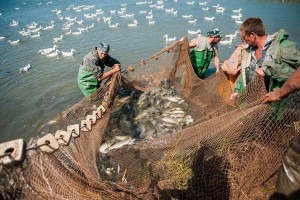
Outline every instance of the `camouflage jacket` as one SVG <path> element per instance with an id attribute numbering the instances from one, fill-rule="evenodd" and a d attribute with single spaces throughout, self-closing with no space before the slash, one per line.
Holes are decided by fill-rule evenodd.
<path id="1" fill-rule="evenodd" d="M 115 64 L 120 64 L 120 62 L 109 55 L 106 56 L 104 60 L 102 60 L 100 59 L 96 50 L 93 51 L 84 56 L 83 60 L 82 65 L 86 67 L 91 74 L 96 78 L 97 78 L 101 77 L 104 71 L 105 66 L 111 67 Z"/>
<path id="2" fill-rule="evenodd" d="M 268 57 L 262 64 L 263 70 L 266 76 L 270 77 L 271 83 L 269 89 L 270 91 L 275 87 L 280 87 L 296 69 L 300 64 L 300 53 L 297 51 L 295 43 L 288 40 L 288 34 L 282 29 L 272 35 L 274 39 L 269 48 L 267 49 Z M 246 70 L 251 64 L 251 51 L 250 53 L 251 48 L 247 45 L 241 51 L 241 72 L 235 84 L 235 92 L 241 92 L 245 86 L 247 77 L 246 76 Z"/>

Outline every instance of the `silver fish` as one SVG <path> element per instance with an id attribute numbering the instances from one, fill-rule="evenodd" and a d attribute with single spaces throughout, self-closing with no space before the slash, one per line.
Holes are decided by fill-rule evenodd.
<path id="1" fill-rule="evenodd" d="M 112 145 L 113 146 L 109 147 L 109 151 L 110 151 L 114 149 L 118 149 L 126 145 L 130 145 L 134 144 L 135 140 L 134 138 L 129 138 L 129 139 L 121 141 Z"/>
<path id="2" fill-rule="evenodd" d="M 100 153 L 104 153 L 104 154 L 108 153 L 109 149 L 110 146 L 111 148 L 112 144 L 113 146 L 114 140 L 109 140 L 111 141 L 108 141 L 104 143 L 100 146 L 99 151 Z"/>

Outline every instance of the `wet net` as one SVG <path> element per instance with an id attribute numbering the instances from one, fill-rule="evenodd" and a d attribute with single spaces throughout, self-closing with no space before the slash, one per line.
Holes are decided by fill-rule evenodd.
<path id="1" fill-rule="evenodd" d="M 247 86 L 242 93 L 233 100 L 229 98 L 232 93 L 231 84 L 227 76 L 222 72 L 217 73 L 204 80 L 199 79 L 194 72 L 189 59 L 187 39 L 171 44 L 152 56 L 120 74 L 116 74 L 88 99 L 84 99 L 41 127 L 26 146 L 25 160 L 11 165 L 4 162 L 13 150 L 9 149 L 1 157 L 1 176 L 0 199 L 155 199 L 267 199 L 274 193 L 276 180 L 282 156 L 295 136 L 299 133 L 300 111 L 299 92 L 280 102 L 269 104 L 260 104 L 266 92 L 263 79 L 254 78 Z M 115 143 L 117 136 L 125 138 Z M 106 152 L 100 150 L 105 148 Z M 107 144 L 107 148 L 102 147 Z"/>

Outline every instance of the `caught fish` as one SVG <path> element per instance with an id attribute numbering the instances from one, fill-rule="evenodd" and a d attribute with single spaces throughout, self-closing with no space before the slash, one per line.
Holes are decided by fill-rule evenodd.
<path id="1" fill-rule="evenodd" d="M 168 117 L 164 117 L 161 119 L 164 123 L 165 122 L 173 124 L 176 124 L 178 122 L 173 119 L 174 118 Z"/>
<path id="2" fill-rule="evenodd" d="M 134 138 L 129 138 L 129 139 L 121 141 L 112 145 L 113 146 L 110 146 L 108 151 L 110 151 L 114 149 L 118 149 L 126 145 L 130 145 L 134 144 L 135 140 Z"/>
<path id="3" fill-rule="evenodd" d="M 104 154 L 108 153 L 109 149 L 110 146 L 111 148 L 112 144 L 113 146 L 114 140 L 109 140 L 111 141 L 108 141 L 102 144 L 99 149 L 99 152 Z"/>
<path id="4" fill-rule="evenodd" d="M 124 136 L 115 136 L 115 139 L 121 141 L 126 140 L 130 138 L 130 136 L 126 135 Z"/>

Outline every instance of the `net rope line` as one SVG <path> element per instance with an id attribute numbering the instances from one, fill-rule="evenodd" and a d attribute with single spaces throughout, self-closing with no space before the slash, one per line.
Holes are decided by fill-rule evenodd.
<path id="1" fill-rule="evenodd" d="M 261 194 L 264 188 L 272 188 L 274 183 L 270 177 L 275 176 L 280 164 L 281 157 L 288 145 L 299 132 L 299 93 L 293 95 L 286 100 L 272 105 L 264 105 L 260 104 L 265 92 L 262 79 L 254 79 L 233 103 L 229 98 L 229 84 L 223 72 L 211 76 L 205 80 L 201 80 L 196 77 L 189 61 L 187 40 L 182 40 L 174 43 L 154 55 L 125 76 L 113 76 L 109 83 L 98 90 L 90 100 L 83 100 L 60 114 L 53 120 L 45 125 L 32 138 L 26 152 L 26 159 L 16 167 L 8 167 L 2 166 L 0 171 L 6 178 L 1 179 L 0 196 L 4 199 L 116 199 L 169 199 L 173 198 L 182 199 L 242 199 L 245 195 L 251 199 L 264 198 L 269 194 Z M 171 80 L 171 85 L 184 96 L 195 118 L 195 122 L 179 131 L 151 140 L 138 143 L 133 146 L 125 146 L 108 154 L 112 165 L 120 165 L 120 174 L 112 181 L 105 180 L 99 173 L 97 166 L 98 149 L 104 136 L 106 126 L 109 120 L 119 84 L 125 80 L 125 84 L 129 88 L 142 89 L 146 91 L 159 87 L 158 83 L 166 76 Z M 79 137 L 72 137 L 68 145 L 59 145 L 59 148 L 51 153 L 43 153 L 36 144 L 38 138 L 62 129 L 81 120 L 86 120 L 86 116 L 101 105 L 107 109 L 101 120 L 91 126 L 91 130 L 80 132 Z M 135 79 L 149 69 L 158 71 L 153 74 L 164 74 L 155 76 L 156 80 L 149 79 L 150 85 L 139 84 L 140 79 Z M 6 181 L 12 184 L 1 184 Z M 127 183 L 123 182 L 126 177 Z M 253 162 L 248 163 L 252 158 Z"/>

